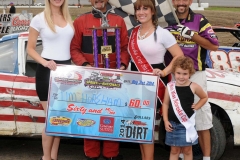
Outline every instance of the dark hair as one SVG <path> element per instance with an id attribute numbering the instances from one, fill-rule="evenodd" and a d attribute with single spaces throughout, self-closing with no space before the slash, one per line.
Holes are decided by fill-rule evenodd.
<path id="1" fill-rule="evenodd" d="M 180 56 L 182 57 L 178 57 L 173 63 L 172 70 L 173 74 L 176 70 L 176 68 L 180 68 L 184 70 L 189 70 L 190 75 L 194 74 L 195 73 L 194 64 L 193 60 L 191 58 L 184 56 Z"/>
<path id="2" fill-rule="evenodd" d="M 149 7 L 153 13 L 152 20 L 153 25 L 155 26 L 154 36 L 155 42 L 157 39 L 156 31 L 158 24 L 157 12 L 156 9 L 155 4 L 155 0 L 137 0 L 134 4 L 134 14 L 135 12 L 134 16 L 136 20 L 137 19 L 136 14 L 136 10 L 142 6 Z"/>

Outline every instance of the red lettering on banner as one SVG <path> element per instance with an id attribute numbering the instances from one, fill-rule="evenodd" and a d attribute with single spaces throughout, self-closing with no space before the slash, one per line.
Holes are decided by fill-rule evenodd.
<path id="1" fill-rule="evenodd" d="M 132 36 L 130 43 L 131 47 L 132 50 L 131 50 L 133 54 L 134 55 L 136 56 L 135 59 L 136 66 L 138 66 L 142 68 L 139 70 L 143 70 L 145 72 L 152 72 L 152 68 L 146 64 L 147 63 L 142 60 L 145 59 L 142 55 L 142 54 L 138 52 L 138 48 L 137 50 L 135 46 L 136 42 L 137 44 L 136 40 L 138 40 L 133 37 L 135 37 L 137 33 L 135 31 L 134 33 L 133 31 Z"/>
<path id="2" fill-rule="evenodd" d="M 174 99 L 176 98 L 176 94 L 175 93 L 177 92 L 173 91 L 171 93 Z"/>
<path id="3" fill-rule="evenodd" d="M 177 113 L 181 119 L 182 122 L 186 122 L 188 120 L 188 116 L 185 114 L 184 113 L 180 106 L 179 107 L 180 103 L 178 97 L 177 99 L 177 94 L 175 90 L 174 91 L 174 87 L 175 87 L 173 83 L 170 83 L 169 85 L 170 91 L 169 91 L 171 95 L 174 104 L 172 106 L 176 108 Z"/>
<path id="4" fill-rule="evenodd" d="M 103 110 L 104 109 L 89 109 L 88 113 L 89 112 L 90 113 L 94 113 L 101 114 Z"/>
<path id="5" fill-rule="evenodd" d="M 69 112 L 82 112 L 80 113 L 85 114 L 87 110 L 88 109 L 83 106 L 79 107 L 74 105 L 75 104 L 69 104 L 66 110 Z"/>
<path id="6" fill-rule="evenodd" d="M 115 111 L 109 108 L 104 109 L 109 113 L 107 114 L 111 114 L 114 115 L 115 113 Z"/>
<path id="7" fill-rule="evenodd" d="M 187 115 L 183 115 L 181 116 L 182 122 L 184 122 L 188 121 Z"/>
<path id="8" fill-rule="evenodd" d="M 18 16 L 16 18 L 15 16 L 12 20 L 12 26 L 29 26 L 30 24 L 30 20 L 20 20 Z"/>

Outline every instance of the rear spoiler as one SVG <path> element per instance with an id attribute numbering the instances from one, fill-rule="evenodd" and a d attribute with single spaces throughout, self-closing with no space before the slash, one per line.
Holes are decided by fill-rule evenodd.
<path id="1" fill-rule="evenodd" d="M 212 26 L 213 30 L 216 32 L 229 32 L 240 41 L 240 28 L 232 27 L 228 27 L 216 26 Z"/>

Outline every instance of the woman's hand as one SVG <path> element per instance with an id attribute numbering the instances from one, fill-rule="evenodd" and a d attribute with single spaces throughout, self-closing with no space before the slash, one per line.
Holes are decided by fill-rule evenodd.
<path id="1" fill-rule="evenodd" d="M 172 132 L 173 129 L 171 123 L 168 121 L 164 121 L 165 129 L 167 132 Z"/>
<path id="2" fill-rule="evenodd" d="M 51 70 L 55 71 L 57 67 L 56 63 L 52 60 L 48 61 L 45 61 L 42 65 L 45 67 L 47 67 Z"/>
<path id="3" fill-rule="evenodd" d="M 122 66 L 118 69 L 122 70 L 125 70 L 125 66 L 121 65 Z"/>
<path id="4" fill-rule="evenodd" d="M 153 69 L 153 74 L 161 77 L 165 77 L 166 76 L 164 71 L 159 69 Z"/>

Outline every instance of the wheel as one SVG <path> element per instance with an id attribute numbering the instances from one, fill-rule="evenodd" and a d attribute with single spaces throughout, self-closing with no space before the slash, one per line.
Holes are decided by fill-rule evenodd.
<path id="1" fill-rule="evenodd" d="M 211 155 L 211 159 L 217 160 L 220 159 L 220 158 L 224 152 L 226 144 L 226 137 L 224 129 L 221 123 L 218 118 L 216 118 L 213 114 L 213 125 L 214 127 L 210 130 L 211 134 L 211 139 L 212 143 L 211 148 L 212 146 Z"/>
<path id="2" fill-rule="evenodd" d="M 226 137 L 224 129 L 220 121 L 213 115 L 213 126 L 210 130 L 211 138 L 211 159 L 213 160 L 217 160 L 221 157 L 224 152 L 226 144 Z M 194 160 L 198 160 L 203 158 L 202 157 L 203 155 L 199 144 L 193 146 L 193 150 Z"/>

